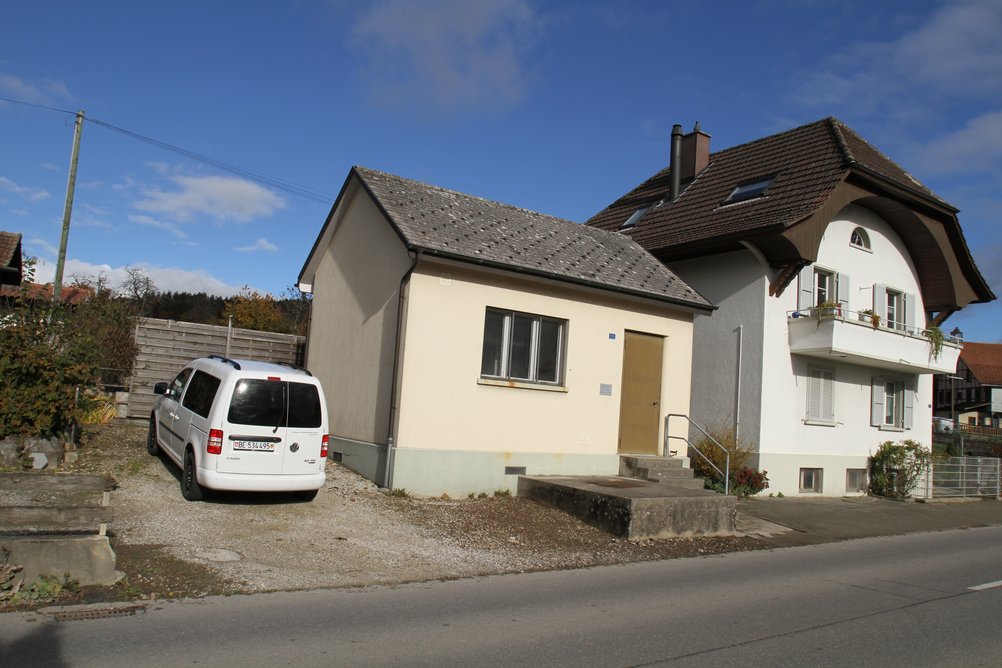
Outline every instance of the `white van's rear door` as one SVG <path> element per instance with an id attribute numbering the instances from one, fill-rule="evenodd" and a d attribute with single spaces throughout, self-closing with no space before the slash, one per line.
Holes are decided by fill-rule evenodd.
<path id="1" fill-rule="evenodd" d="M 321 457 L 322 440 L 325 433 L 323 426 L 322 401 L 317 387 L 314 383 L 290 382 L 288 386 L 288 427 L 287 432 L 288 446 L 283 462 L 283 472 L 287 474 L 311 474 L 323 469 L 325 462 Z"/>
<path id="2" fill-rule="evenodd" d="M 278 378 L 260 379 L 247 378 L 236 381 L 229 404 L 225 423 L 223 449 L 217 465 L 217 471 L 224 473 L 266 474 L 279 474 L 283 472 L 283 463 L 289 443 L 286 425 L 288 383 Z"/>

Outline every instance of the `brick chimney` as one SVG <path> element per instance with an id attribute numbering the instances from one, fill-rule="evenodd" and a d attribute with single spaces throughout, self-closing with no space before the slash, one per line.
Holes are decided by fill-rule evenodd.
<path id="1" fill-rule="evenodd" d="M 701 131 L 698 121 L 694 127 L 693 131 L 682 136 L 681 140 L 679 170 L 680 180 L 685 182 L 693 179 L 708 165 L 709 161 L 711 136 Z"/>

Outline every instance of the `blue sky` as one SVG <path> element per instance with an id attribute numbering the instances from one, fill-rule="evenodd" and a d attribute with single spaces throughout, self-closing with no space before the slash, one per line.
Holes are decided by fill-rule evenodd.
<path id="1" fill-rule="evenodd" d="M 996 294 L 1002 295 L 1002 7 L 998 0 L 877 2 L 870 1 L 624 2 L 497 0 L 384 1 L 296 0 L 285 2 L 39 2 L 5 3 L 0 24 L 0 97 L 72 111 L 134 133 L 307 189 L 316 199 L 256 181 L 90 122 L 84 125 L 66 276 L 106 273 L 114 285 L 126 266 L 141 266 L 161 289 L 231 294 L 246 285 L 278 296 L 293 284 L 350 166 L 358 164 L 581 222 L 666 164 L 671 125 L 700 123 L 718 150 L 832 115 L 840 118 L 956 207 L 974 257 Z M 0 101 L 0 229 L 22 232 L 26 254 L 40 257 L 39 279 L 50 280 L 59 239 L 73 129 L 71 115 Z M 1002 306 L 975 305 L 950 318 L 946 327 L 961 326 L 969 340 L 1002 341 Z"/>

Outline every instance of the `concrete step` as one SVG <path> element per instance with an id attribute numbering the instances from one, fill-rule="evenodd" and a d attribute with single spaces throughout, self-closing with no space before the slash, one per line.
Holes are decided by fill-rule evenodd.
<path id="1" fill-rule="evenodd" d="M 701 489 L 688 489 L 637 479 L 609 476 L 519 476 L 518 495 L 531 498 L 541 503 L 559 508 L 585 522 L 618 536 L 635 539 L 693 535 L 734 535 L 736 515 L 736 498 Z"/>
<path id="2" fill-rule="evenodd" d="M 649 476 L 643 479 L 660 484 L 660 485 L 671 486 L 687 489 L 704 489 L 704 482 L 703 478 L 690 477 L 688 478 L 661 478 Z"/>

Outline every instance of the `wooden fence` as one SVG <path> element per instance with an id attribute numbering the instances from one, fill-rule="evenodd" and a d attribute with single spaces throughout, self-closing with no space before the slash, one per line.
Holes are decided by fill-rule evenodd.
<path id="1" fill-rule="evenodd" d="M 128 417 L 145 418 L 150 414 L 154 402 L 153 387 L 156 382 L 171 380 L 188 361 L 211 354 L 221 354 L 232 358 L 301 364 L 304 352 L 305 338 L 300 336 L 142 317 L 137 325 L 136 340 L 139 350 L 129 382 Z"/>

